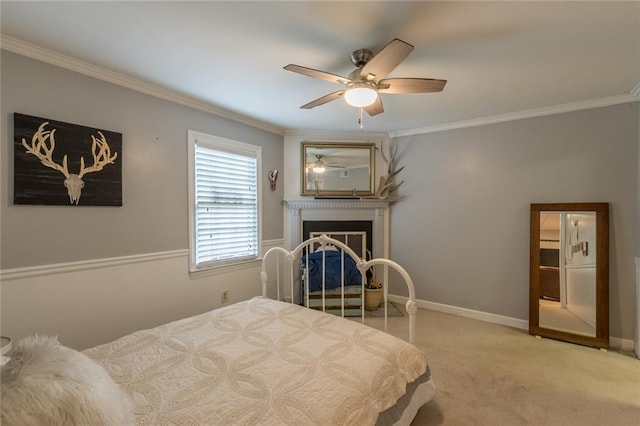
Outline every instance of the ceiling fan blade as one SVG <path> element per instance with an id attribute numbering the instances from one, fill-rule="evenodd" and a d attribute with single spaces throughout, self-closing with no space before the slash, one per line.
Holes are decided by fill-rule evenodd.
<path id="1" fill-rule="evenodd" d="M 381 80 L 378 84 L 378 90 L 380 93 L 393 94 L 416 93 L 441 92 L 446 84 L 447 80 L 432 79 L 424 78 L 391 78 Z"/>
<path id="2" fill-rule="evenodd" d="M 329 102 L 339 98 L 344 94 L 345 90 L 341 90 L 334 92 L 317 99 L 302 106 L 299 108 L 306 109 L 310 109 L 315 107 Z"/>
<path id="3" fill-rule="evenodd" d="M 364 109 L 370 116 L 374 116 L 383 112 L 384 112 L 383 104 L 380 96 L 377 96 L 375 102 L 372 104 L 366 107 L 364 107 Z"/>
<path id="4" fill-rule="evenodd" d="M 414 46 L 399 39 L 395 39 L 390 42 L 379 52 L 364 65 L 360 73 L 360 77 L 371 80 L 372 79 L 377 82 L 386 76 L 402 62 L 409 54 L 413 50 Z"/>
<path id="5" fill-rule="evenodd" d="M 338 75 L 301 66 L 292 64 L 286 65 L 283 69 L 305 75 L 314 78 L 316 78 L 336 83 L 346 84 L 350 82 L 348 78 Z"/>

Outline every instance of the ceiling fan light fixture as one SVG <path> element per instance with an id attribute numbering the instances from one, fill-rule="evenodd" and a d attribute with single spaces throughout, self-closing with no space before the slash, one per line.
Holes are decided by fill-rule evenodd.
<path id="1" fill-rule="evenodd" d="M 441 92 L 448 80 L 428 78 L 386 78 L 413 50 L 414 46 L 395 37 L 374 55 L 369 49 L 360 49 L 352 52 L 351 61 L 357 68 L 346 77 L 328 72 L 293 64 L 286 65 L 283 69 L 314 78 L 342 85 L 343 89 L 330 93 L 301 106 L 302 109 L 311 109 L 343 97 L 346 103 L 359 109 L 360 117 L 358 122 L 362 130 L 362 121 L 363 111 L 372 117 L 384 112 L 383 103 L 379 93 L 392 94 Z"/>
<path id="2" fill-rule="evenodd" d="M 323 173 L 326 171 L 326 167 L 324 162 L 320 159 L 319 159 L 313 163 L 311 167 L 312 171 L 316 173 Z"/>
<path id="3" fill-rule="evenodd" d="M 358 83 L 354 83 L 345 91 L 344 96 L 346 102 L 352 106 L 362 108 L 372 105 L 376 100 L 378 95 L 376 89 L 370 84 L 362 82 Z"/>

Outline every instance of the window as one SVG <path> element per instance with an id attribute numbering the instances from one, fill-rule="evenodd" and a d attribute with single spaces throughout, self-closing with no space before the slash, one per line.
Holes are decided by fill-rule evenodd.
<path id="1" fill-rule="evenodd" d="M 192 131 L 188 131 L 189 149 L 190 271 L 195 271 L 258 259 L 260 253 L 261 231 L 260 191 L 261 187 L 261 147 Z"/>

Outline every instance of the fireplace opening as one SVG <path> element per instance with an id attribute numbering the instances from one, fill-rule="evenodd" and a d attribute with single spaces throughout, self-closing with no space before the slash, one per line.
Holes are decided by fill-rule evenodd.
<path id="1" fill-rule="evenodd" d="M 364 232 L 366 236 L 366 248 L 369 254 L 373 253 L 373 240 L 372 235 L 373 226 L 372 221 L 303 221 L 303 239 L 309 239 L 312 233 L 328 233 L 326 234 L 345 232 Z M 352 235 L 347 243 L 340 238 L 335 238 L 344 242 L 361 257 L 363 257 L 361 236 L 356 235 Z"/>

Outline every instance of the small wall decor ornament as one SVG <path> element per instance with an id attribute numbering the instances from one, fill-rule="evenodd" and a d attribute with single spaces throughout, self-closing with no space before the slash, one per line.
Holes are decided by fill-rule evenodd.
<path id="1" fill-rule="evenodd" d="M 122 134 L 18 113 L 14 113 L 14 204 L 49 205 L 59 205 L 122 206 Z"/>
<path id="2" fill-rule="evenodd" d="M 268 179 L 269 177 L 271 191 L 275 191 L 276 189 L 276 185 L 279 172 L 277 169 L 275 170 L 271 170 L 268 175 Z"/>

